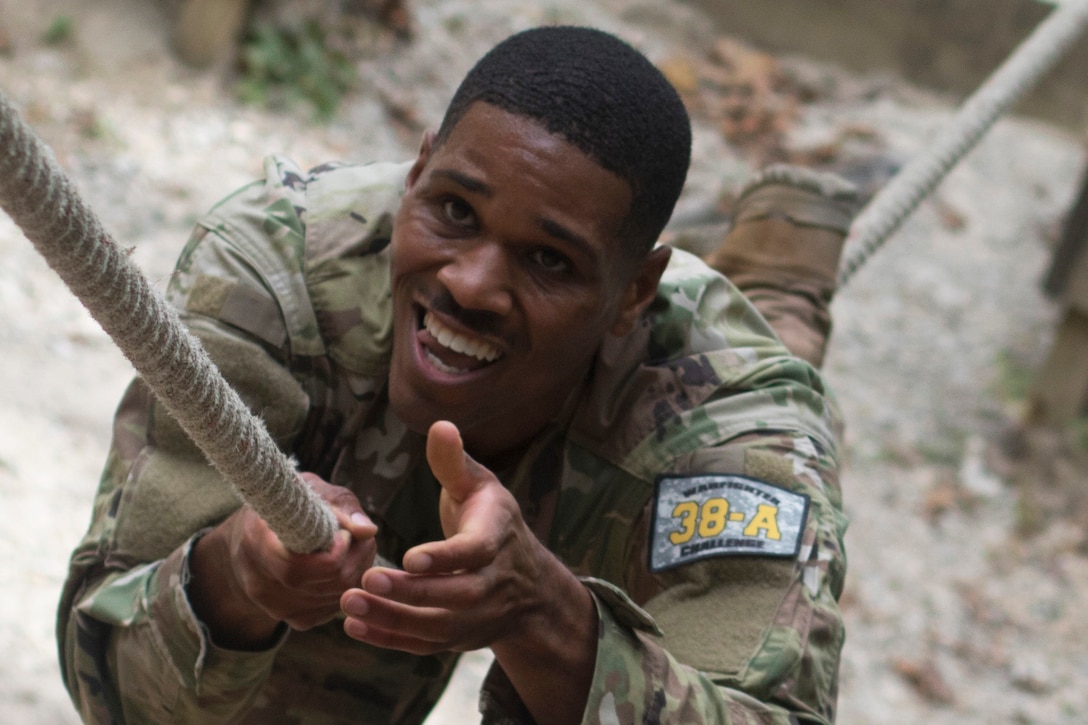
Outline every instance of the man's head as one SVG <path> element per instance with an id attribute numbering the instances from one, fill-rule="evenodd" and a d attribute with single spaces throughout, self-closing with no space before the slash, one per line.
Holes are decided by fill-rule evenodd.
<path id="1" fill-rule="evenodd" d="M 632 206 L 621 233 L 634 252 L 649 251 L 669 219 L 684 184 L 690 161 L 691 133 L 689 119 L 681 99 L 662 73 L 642 54 L 615 36 L 590 28 L 561 26 L 536 28 L 513 35 L 482 57 L 466 76 L 450 102 L 435 141 L 441 145 L 471 105 L 480 101 L 531 119 L 570 142 L 600 165 L 624 179 L 632 190 Z"/>
<path id="2" fill-rule="evenodd" d="M 633 66 L 632 77 L 645 80 L 650 63 L 614 37 L 581 29 L 543 29 L 516 36 L 483 59 L 465 82 L 439 135 L 427 134 L 407 179 L 405 195 L 395 220 L 391 250 L 394 335 L 389 399 L 396 413 L 410 428 L 422 432 L 439 418 L 457 423 L 469 451 L 479 457 L 497 456 L 518 448 L 554 418 L 587 375 L 605 334 L 626 335 L 652 300 L 670 253 L 631 231 L 654 237 L 666 221 L 682 184 L 689 151 L 686 115 L 679 141 L 653 138 L 650 127 L 664 134 L 669 127 L 654 122 L 662 110 L 645 96 L 645 84 L 617 79 Z M 497 71 L 521 57 L 514 92 L 509 75 Z M 542 50 L 536 41 L 516 52 L 523 38 L 552 38 L 557 41 Z M 569 36 L 584 44 L 582 56 L 568 58 L 562 49 L 571 50 Z M 670 165 L 658 157 L 662 145 L 680 149 Z"/>

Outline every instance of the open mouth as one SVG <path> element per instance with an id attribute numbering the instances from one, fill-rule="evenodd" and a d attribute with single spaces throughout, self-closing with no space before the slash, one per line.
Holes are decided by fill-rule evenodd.
<path id="1" fill-rule="evenodd" d="M 453 330 L 440 322 L 432 312 L 428 311 L 423 314 L 419 338 L 424 356 L 433 367 L 441 372 L 451 375 L 465 374 L 483 368 L 501 358 L 502 354 L 500 350 L 485 340 L 467 335 Z"/>

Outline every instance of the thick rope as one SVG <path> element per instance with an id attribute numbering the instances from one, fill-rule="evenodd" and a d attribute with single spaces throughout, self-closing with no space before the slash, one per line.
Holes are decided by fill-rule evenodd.
<path id="1" fill-rule="evenodd" d="M 843 286 L 860 267 L 896 230 L 962 157 L 967 154 L 1001 114 L 1040 79 L 1066 52 L 1088 25 L 1088 0 L 1065 0 L 1055 8 L 990 77 L 960 108 L 951 123 L 925 152 L 908 163 L 862 210 L 853 223 L 847 243 L 847 256 L 840 268 L 838 283 Z"/>
<path id="2" fill-rule="evenodd" d="M 234 485 L 240 495 L 269 525 L 289 550 L 302 553 L 329 548 L 338 525 L 331 510 L 299 476 L 291 460 L 278 449 L 261 420 L 252 413 L 225 380 L 197 340 L 185 329 L 173 308 L 152 288 L 125 251 L 109 235 L 89 206 L 82 200 L 48 148 L 19 117 L 12 103 L 0 92 L 0 204 L 126 356 L 159 400 L 165 405 L 214 466 Z"/>

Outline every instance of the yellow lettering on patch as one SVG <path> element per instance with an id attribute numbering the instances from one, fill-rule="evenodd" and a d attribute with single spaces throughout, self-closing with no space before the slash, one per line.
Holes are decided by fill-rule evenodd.
<path id="1" fill-rule="evenodd" d="M 675 507 L 672 513 L 672 517 L 681 519 L 682 530 L 670 533 L 669 538 L 670 542 L 674 544 L 682 544 L 688 542 L 693 536 L 696 530 L 698 507 L 696 503 L 692 501 L 681 501 Z"/>
<path id="2" fill-rule="evenodd" d="M 701 537 L 707 538 L 716 536 L 724 530 L 727 524 L 727 515 L 729 511 L 729 502 L 723 498 L 710 498 L 702 506 L 698 530 Z"/>
<path id="3" fill-rule="evenodd" d="M 797 557 L 808 511 L 809 500 L 807 496 L 767 482 L 735 474 L 697 474 L 678 476 L 661 476 L 655 483 L 656 491 L 649 545 L 649 564 L 651 571 L 658 572 L 704 559 L 729 556 Z"/>
<path id="4" fill-rule="evenodd" d="M 760 531 L 765 531 L 766 538 L 774 540 L 782 539 L 777 522 L 778 508 L 774 506 L 766 504 L 759 504 L 756 512 L 743 531 L 744 536 L 758 537 Z"/>

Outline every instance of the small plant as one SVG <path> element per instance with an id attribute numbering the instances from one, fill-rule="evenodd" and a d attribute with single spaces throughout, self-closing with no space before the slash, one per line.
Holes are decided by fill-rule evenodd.
<path id="1" fill-rule="evenodd" d="M 1008 402 L 1017 402 L 1025 400 L 1030 394 L 1034 381 L 1035 370 L 1024 358 L 1023 354 L 1019 355 L 1009 350 L 1000 350 L 996 358 L 997 378 L 995 382 L 996 392 Z"/>
<path id="2" fill-rule="evenodd" d="M 47 45 L 54 46 L 60 45 L 70 40 L 74 33 L 74 22 L 70 16 L 60 15 L 55 17 L 43 34 L 41 41 Z"/>
<path id="3" fill-rule="evenodd" d="M 1013 509 L 1015 533 L 1023 538 L 1032 538 L 1045 530 L 1050 521 L 1049 516 L 1031 490 L 1021 490 L 1017 495 Z"/>
<path id="4" fill-rule="evenodd" d="M 1077 418 L 1071 424 L 1071 428 L 1074 445 L 1083 453 L 1088 453 L 1088 415 Z"/>
<path id="5" fill-rule="evenodd" d="M 242 101 L 273 107 L 290 107 L 303 102 L 311 104 L 319 120 L 330 120 L 335 114 L 343 95 L 351 89 L 356 79 L 354 67 L 347 56 L 327 43 L 326 33 L 316 21 L 311 20 L 296 28 L 277 27 L 267 23 L 256 23 L 245 39 L 241 51 L 241 66 L 242 76 L 237 85 L 237 92 Z"/>

